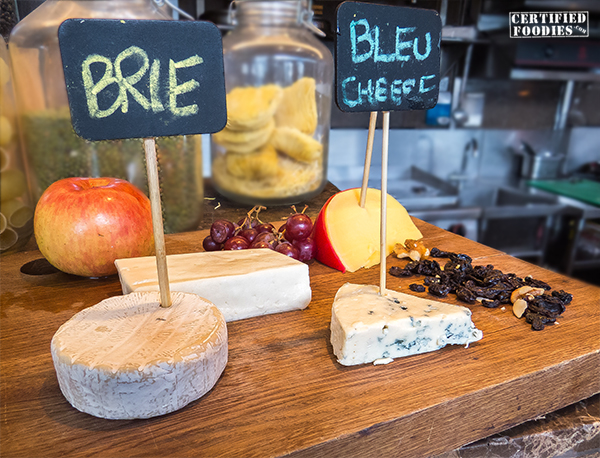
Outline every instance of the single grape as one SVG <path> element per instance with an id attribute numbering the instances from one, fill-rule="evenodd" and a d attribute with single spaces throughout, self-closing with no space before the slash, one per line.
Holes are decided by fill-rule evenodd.
<path id="1" fill-rule="evenodd" d="M 216 243 L 222 243 L 229 239 L 234 234 L 235 228 L 232 222 L 225 220 L 221 219 L 213 222 L 210 229 L 210 235 Z"/>
<path id="2" fill-rule="evenodd" d="M 313 238 L 310 236 L 302 240 L 293 240 L 292 245 L 299 251 L 299 260 L 304 262 L 314 258 L 315 250 L 316 246 Z"/>
<path id="3" fill-rule="evenodd" d="M 254 240 L 254 242 L 263 241 L 264 241 L 272 245 L 273 245 L 277 238 L 277 236 L 271 232 L 262 232 L 258 234 Z"/>
<path id="4" fill-rule="evenodd" d="M 226 241 L 223 247 L 224 250 L 238 250 L 245 249 L 249 248 L 250 244 L 249 243 L 245 238 L 239 236 L 236 236 L 232 237 Z"/>
<path id="5" fill-rule="evenodd" d="M 258 241 L 254 241 L 250 247 L 251 248 L 266 248 L 273 249 L 273 247 L 271 243 L 264 241 L 260 240 Z"/>
<path id="6" fill-rule="evenodd" d="M 269 223 L 263 223 L 258 225 L 254 228 L 256 229 L 258 233 L 269 232 L 271 232 L 271 234 L 274 230 L 275 229 L 273 225 Z"/>
<path id="7" fill-rule="evenodd" d="M 258 234 L 257 230 L 253 228 L 249 228 L 245 229 L 242 229 L 237 235 L 242 237 L 244 238 L 251 244 L 255 239 Z"/>
<path id="8" fill-rule="evenodd" d="M 298 260 L 299 258 L 299 253 L 298 251 L 291 243 L 287 242 L 282 242 L 278 243 L 275 249 L 278 252 L 293 258 L 294 259 Z"/>
<path id="9" fill-rule="evenodd" d="M 313 224 L 311 219 L 307 215 L 300 213 L 296 213 L 288 218 L 286 222 L 286 239 L 290 240 L 302 240 L 308 237 L 312 232 L 313 228 Z"/>
<path id="10" fill-rule="evenodd" d="M 218 243 L 215 242 L 210 235 L 203 240 L 202 244 L 205 251 L 217 251 L 221 250 L 222 246 L 222 244 Z"/>

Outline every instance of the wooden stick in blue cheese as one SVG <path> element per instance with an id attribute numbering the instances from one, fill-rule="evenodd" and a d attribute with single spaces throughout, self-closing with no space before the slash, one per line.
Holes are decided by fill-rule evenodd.
<path id="1" fill-rule="evenodd" d="M 309 304 L 312 295 L 308 268 L 306 264 L 269 249 L 254 249 L 193 253 L 167 256 L 168 274 L 171 290 L 193 293 L 205 298 L 215 304 L 223 314 L 227 322 L 268 314 L 304 309 Z M 134 291 L 159 291 L 155 257 L 140 257 L 138 258 L 120 259 L 115 261 L 124 295 Z"/>
<path id="2" fill-rule="evenodd" d="M 172 306 L 161 308 L 159 292 L 148 292 L 112 297 L 79 312 L 59 328 L 51 342 L 51 353 L 61 391 L 72 406 L 81 411 L 98 417 L 110 419 L 128 419 L 147 418 L 170 413 L 201 397 L 213 388 L 225 368 L 228 358 L 228 340 L 226 323 L 220 311 L 211 303 L 195 295 L 178 292 L 171 292 Z"/>
<path id="3" fill-rule="evenodd" d="M 347 366 L 368 363 L 387 363 L 395 358 L 433 351 L 441 348 L 448 344 L 456 344 L 465 345 L 480 340 L 483 336 L 482 332 L 473 325 L 471 318 L 471 312 L 468 308 L 444 303 L 401 293 L 388 289 L 386 295 L 380 295 L 378 286 L 345 283 L 338 291 L 333 301 L 331 324 L 331 344 L 339 363 Z"/>

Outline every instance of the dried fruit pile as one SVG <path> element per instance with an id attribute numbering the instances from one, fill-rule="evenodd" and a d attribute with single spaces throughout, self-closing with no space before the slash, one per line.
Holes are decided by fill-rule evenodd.
<path id="1" fill-rule="evenodd" d="M 433 247 L 429 256 L 433 258 L 447 258 L 448 260 L 442 268 L 436 260 L 424 259 L 409 262 L 404 268 L 394 266 L 389 269 L 390 274 L 397 277 L 407 277 L 415 275 L 425 275 L 422 285 L 414 283 L 409 286 L 412 291 L 425 292 L 427 287 L 429 293 L 438 297 L 445 297 L 450 293 L 455 294 L 458 299 L 470 304 L 480 301 L 484 307 L 494 308 L 520 300 L 526 302 L 526 307 L 521 308 L 520 313 L 535 330 L 542 330 L 548 324 L 553 324 L 572 300 L 572 295 L 561 290 L 548 292 L 551 288 L 548 284 L 529 276 L 522 278 L 513 273 L 504 273 L 490 264 L 483 266 L 479 265 L 473 266 L 472 260 L 468 255 L 442 251 Z M 521 301 L 516 307 L 522 305 Z"/>
<path id="2" fill-rule="evenodd" d="M 293 258 L 304 262 L 314 258 L 315 244 L 312 237 L 313 225 L 312 219 L 302 212 L 297 212 L 293 206 L 294 212 L 278 230 L 270 223 L 263 223 L 258 217 L 260 210 L 265 208 L 257 205 L 243 218 L 236 224 L 228 220 L 220 219 L 213 222 L 210 229 L 210 234 L 203 241 L 203 247 L 205 251 L 233 250 L 252 248 L 263 248 L 272 249 Z"/>

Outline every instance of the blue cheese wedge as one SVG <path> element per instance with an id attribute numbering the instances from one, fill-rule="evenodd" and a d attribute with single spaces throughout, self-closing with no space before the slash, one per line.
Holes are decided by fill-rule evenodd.
<path id="1" fill-rule="evenodd" d="M 387 363 L 391 359 L 437 350 L 449 344 L 465 345 L 480 340 L 483 336 L 482 332 L 475 327 L 471 319 L 471 312 L 468 308 L 444 303 L 388 290 L 385 295 L 380 295 L 378 286 L 345 283 L 338 291 L 333 301 L 331 324 L 331 344 L 339 363 L 346 366 L 370 363 Z"/>
<path id="2" fill-rule="evenodd" d="M 248 249 L 244 250 L 193 253 L 167 256 L 169 284 L 171 290 L 196 294 L 215 304 L 223 314 L 227 322 L 268 314 L 304 309 L 312 301 L 308 265 L 269 249 Z M 159 290 L 155 257 L 139 257 L 137 258 L 120 259 L 115 261 L 124 294 L 135 292 Z"/>

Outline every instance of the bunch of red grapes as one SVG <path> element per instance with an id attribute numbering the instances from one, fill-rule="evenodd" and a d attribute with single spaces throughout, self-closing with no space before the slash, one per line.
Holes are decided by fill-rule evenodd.
<path id="1" fill-rule="evenodd" d="M 278 230 L 271 223 L 262 223 L 257 215 L 263 207 L 255 207 L 248 214 L 236 224 L 228 220 L 220 219 L 213 222 L 210 229 L 210 234 L 203 241 L 204 251 L 235 250 L 254 248 L 263 248 L 272 249 L 283 254 L 304 262 L 313 258 L 315 253 L 315 245 L 312 235 L 313 223 L 310 217 L 304 214 L 305 209 L 301 212 L 297 212 L 293 206 L 294 212 Z"/>

